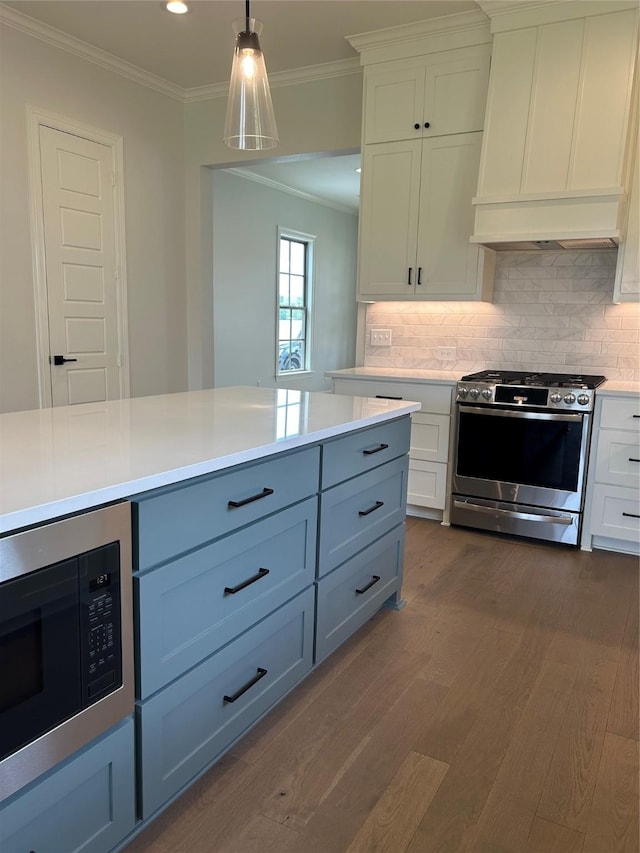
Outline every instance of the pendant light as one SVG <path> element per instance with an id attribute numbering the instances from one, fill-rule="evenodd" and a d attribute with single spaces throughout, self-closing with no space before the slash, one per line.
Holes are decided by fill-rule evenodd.
<path id="1" fill-rule="evenodd" d="M 249 0 L 246 0 L 246 12 L 245 17 L 234 22 L 233 26 L 236 37 L 236 44 L 234 52 L 224 130 L 224 143 L 229 147 L 242 150 L 261 150 L 275 147 L 279 142 L 264 58 L 259 42 L 259 35 L 262 29 L 262 24 L 250 15 Z"/>

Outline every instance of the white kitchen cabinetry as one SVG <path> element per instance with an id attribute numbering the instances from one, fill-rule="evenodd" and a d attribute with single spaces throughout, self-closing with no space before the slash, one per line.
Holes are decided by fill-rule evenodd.
<path id="1" fill-rule="evenodd" d="M 511 10 L 499 6 L 492 20 L 494 43 L 476 205 L 475 240 L 489 242 L 510 239 L 539 239 L 597 237 L 619 237 L 621 229 L 620 214 L 628 163 L 628 145 L 635 58 L 637 47 L 637 3 L 611 2 L 584 3 L 579 0 Z"/>
<path id="2" fill-rule="evenodd" d="M 640 167 L 638 150 L 640 143 L 636 125 L 636 130 L 634 146 L 635 148 L 627 209 L 627 219 L 625 233 L 618 250 L 618 258 L 614 286 L 613 302 L 640 301 Z"/>
<path id="3" fill-rule="evenodd" d="M 449 60 L 443 62 L 441 52 L 405 61 L 387 62 L 372 66 L 365 75 L 363 141 L 367 144 L 454 134 L 482 130 L 490 60 L 490 45 L 483 45 L 473 49 L 449 52 Z"/>
<path id="4" fill-rule="evenodd" d="M 359 248 L 358 300 L 490 300 L 493 281 L 493 253 L 470 243 L 473 226 L 473 196 L 476 191 L 491 46 L 486 20 L 465 16 L 464 22 L 441 19 L 423 24 L 420 33 L 383 31 L 349 39 L 360 52 L 364 71 L 363 143 Z"/>
<path id="5" fill-rule="evenodd" d="M 407 505 L 408 513 L 427 517 L 442 518 L 446 503 L 448 476 L 450 421 L 454 383 L 401 382 L 397 380 L 376 378 L 366 379 L 358 377 L 352 378 L 346 377 L 332 377 L 333 393 L 364 396 L 378 399 L 380 407 L 384 408 L 386 399 L 403 399 L 421 402 L 421 409 L 411 415 L 411 438 L 410 443 Z"/>
<path id="6" fill-rule="evenodd" d="M 473 210 L 471 199 L 475 189 L 482 133 L 466 133 L 424 139 L 366 145 L 363 154 L 363 176 L 360 233 L 359 299 L 475 300 L 489 298 L 493 281 L 494 252 L 469 243 L 473 227 Z"/>
<path id="7" fill-rule="evenodd" d="M 594 415 L 594 429 L 582 546 L 589 550 L 593 547 L 625 552 L 638 553 L 640 549 L 640 397 L 628 396 L 608 396 L 597 397 Z"/>

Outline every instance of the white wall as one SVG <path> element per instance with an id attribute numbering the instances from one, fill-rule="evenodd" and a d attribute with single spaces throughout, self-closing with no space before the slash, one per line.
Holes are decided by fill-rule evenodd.
<path id="1" fill-rule="evenodd" d="M 354 365 L 356 317 L 357 216 L 344 213 L 224 171 L 213 171 L 213 280 L 215 385 L 251 385 L 278 386 L 306 390 L 322 390 L 330 387 L 324 376 L 325 371 Z M 312 332 L 312 375 L 275 380 L 276 279 L 277 226 L 314 235 L 313 327 Z"/>
<path id="2" fill-rule="evenodd" d="M 38 407 L 32 248 L 30 238 L 26 106 L 30 105 L 123 137 L 124 155 L 126 247 L 131 393 L 136 396 L 183 390 L 186 386 L 187 343 L 186 326 L 183 104 L 10 27 L 5 25 L 0 32 L 0 347 L 0 412 Z"/>
<path id="3" fill-rule="evenodd" d="M 362 105 L 362 73 L 358 71 L 353 74 L 291 85 L 273 87 L 272 95 L 280 138 L 279 147 L 262 153 L 239 152 L 226 148 L 222 141 L 226 103 L 225 97 L 187 103 L 185 109 L 186 224 L 187 234 L 187 298 L 189 349 L 189 388 L 211 387 L 214 383 L 213 317 L 215 308 L 212 296 L 212 261 L 216 251 L 212 245 L 211 171 L 207 166 L 246 165 L 259 159 L 299 154 L 354 151 L 360 148 Z"/>

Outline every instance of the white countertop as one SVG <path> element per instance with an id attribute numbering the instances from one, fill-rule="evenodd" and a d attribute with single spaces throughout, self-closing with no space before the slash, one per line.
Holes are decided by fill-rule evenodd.
<path id="1" fill-rule="evenodd" d="M 624 396 L 636 396 L 640 395 L 640 382 L 629 380 L 608 380 L 597 389 L 596 394 L 603 396 L 609 395 Z"/>
<path id="2" fill-rule="evenodd" d="M 325 372 L 325 376 L 339 378 L 388 379 L 407 382 L 416 381 L 435 383 L 445 383 L 451 386 L 460 379 L 460 371 L 441 371 L 413 368 L 358 367 Z"/>
<path id="3" fill-rule="evenodd" d="M 382 411 L 370 398 L 261 388 L 233 387 L 4 414 L 0 415 L 0 532 L 6 532 L 141 492 L 285 451 L 419 410 L 419 403 L 392 400 Z"/>

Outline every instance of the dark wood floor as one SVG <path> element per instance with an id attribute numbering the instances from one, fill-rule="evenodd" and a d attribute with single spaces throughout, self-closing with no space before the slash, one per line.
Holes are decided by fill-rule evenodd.
<path id="1" fill-rule="evenodd" d="M 556 546 L 518 541 L 411 518 L 408 523 L 403 596 L 408 604 L 401 612 L 383 610 L 310 676 L 224 758 L 127 848 L 127 853 L 399 853 L 431 853 L 437 851 L 490 853 L 638 853 L 639 712 L 638 707 L 638 559 L 601 551 L 590 554 Z"/>

